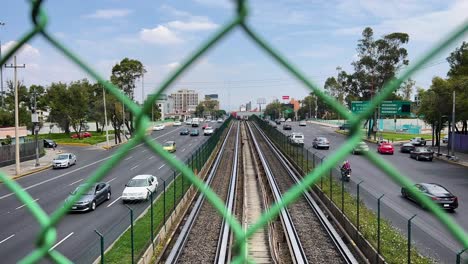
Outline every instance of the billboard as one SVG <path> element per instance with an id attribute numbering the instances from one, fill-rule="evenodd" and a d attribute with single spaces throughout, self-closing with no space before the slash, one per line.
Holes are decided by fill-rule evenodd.
<path id="1" fill-rule="evenodd" d="M 285 95 L 283 95 L 282 98 L 284 100 L 289 100 L 289 96 Z"/>

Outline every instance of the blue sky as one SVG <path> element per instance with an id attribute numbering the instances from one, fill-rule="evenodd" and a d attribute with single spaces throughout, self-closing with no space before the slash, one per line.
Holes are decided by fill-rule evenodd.
<path id="1" fill-rule="evenodd" d="M 250 13 L 248 23 L 264 38 L 321 87 L 327 77 L 335 75 L 337 66 L 351 71 L 351 62 L 356 59 L 356 45 L 363 29 L 367 26 L 373 27 L 376 38 L 392 32 L 407 32 L 410 36 L 408 48 L 410 62 L 425 52 L 452 29 L 468 18 L 468 1 L 462 0 L 331 0 L 327 1 L 307 0 L 255 0 L 249 1 Z M 110 76 L 112 66 L 125 57 L 141 60 L 148 72 L 145 76 L 145 94 L 149 93 L 194 50 L 206 39 L 230 19 L 235 11 L 233 1 L 213 0 L 130 1 L 124 0 L 72 1 L 48 0 L 44 6 L 49 18 L 48 30 L 106 78 Z M 236 108 L 241 104 L 263 97 L 267 102 L 286 94 L 296 98 L 303 98 L 309 92 L 280 68 L 237 29 L 205 56 L 168 91 L 184 88 L 195 89 L 203 94 L 219 93 L 222 108 L 231 109 Z M 89 77 L 72 64 L 40 37 L 35 37 L 18 55 L 18 63 L 26 63 L 26 69 L 19 70 L 19 78 L 27 84 L 48 84 L 59 81 L 67 82 Z M 3 51 L 31 27 L 28 1 L 3 1 L 0 13 L 0 21 L 7 24 L 0 27 L 0 39 Z M 445 76 L 448 69 L 445 59 L 453 48 L 460 45 L 461 40 L 431 62 L 414 77 L 417 86 L 428 88 L 433 76 Z M 4 69 L 4 81 L 13 78 L 12 70 Z M 137 100 L 141 99 L 141 83 L 135 92 Z"/>

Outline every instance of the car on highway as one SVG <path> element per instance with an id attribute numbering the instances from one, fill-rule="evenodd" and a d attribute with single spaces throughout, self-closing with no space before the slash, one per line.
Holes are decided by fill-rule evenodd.
<path id="1" fill-rule="evenodd" d="M 413 144 L 409 143 L 403 143 L 400 147 L 400 152 L 405 153 L 409 153 L 415 149 L 415 146 Z"/>
<path id="2" fill-rule="evenodd" d="M 280 118 L 279 121 L 281 122 L 285 122 L 285 118 Z"/>
<path id="3" fill-rule="evenodd" d="M 367 144 L 363 141 L 360 142 L 353 148 L 352 153 L 353 155 L 362 153 L 369 151 L 369 148 Z"/>
<path id="4" fill-rule="evenodd" d="M 283 126 L 283 130 L 292 130 L 292 126 L 288 124 L 284 124 Z"/>
<path id="5" fill-rule="evenodd" d="M 173 126 L 180 126 L 183 124 L 179 121 L 174 121 L 173 124 Z"/>
<path id="6" fill-rule="evenodd" d="M 218 122 L 214 119 L 209 121 L 211 122 L 209 123 L 214 123 Z"/>
<path id="7" fill-rule="evenodd" d="M 411 143 L 416 146 L 425 146 L 426 144 L 426 140 L 424 138 L 420 137 L 415 137 L 410 140 L 410 144 Z"/>
<path id="8" fill-rule="evenodd" d="M 163 145 L 163 149 L 169 152 L 175 152 L 176 150 L 176 142 L 174 141 L 166 141 Z"/>
<path id="9" fill-rule="evenodd" d="M 222 123 L 225 121 L 221 118 L 218 118 L 217 121 L 217 123 Z"/>
<path id="10" fill-rule="evenodd" d="M 153 126 L 153 130 L 156 131 L 164 130 L 165 126 L 166 125 L 160 124 Z"/>
<path id="11" fill-rule="evenodd" d="M 111 199 L 111 187 L 109 183 L 105 182 L 100 182 L 91 185 L 90 189 L 83 194 L 72 206 L 69 211 L 85 212 L 83 211 L 94 211 L 98 205 L 102 203 Z M 72 192 L 70 194 L 66 201 L 69 201 L 73 199 L 77 196 L 79 190 L 86 187 L 85 184 L 81 184 Z"/>
<path id="12" fill-rule="evenodd" d="M 301 120 L 299 123 L 299 126 L 306 126 L 306 121 L 305 120 Z"/>
<path id="13" fill-rule="evenodd" d="M 378 153 L 383 154 L 389 154 L 393 155 L 394 153 L 394 148 L 392 144 L 390 143 L 381 143 L 378 147 L 377 149 Z"/>
<path id="14" fill-rule="evenodd" d="M 434 152 L 429 148 L 425 147 L 417 147 L 412 151 L 410 153 L 410 158 L 413 158 L 419 161 L 421 160 L 425 160 L 432 161 L 433 159 Z"/>
<path id="15" fill-rule="evenodd" d="M 191 129 L 190 136 L 198 136 L 199 134 L 199 130 L 197 129 L 193 129 L 192 131 Z"/>
<path id="16" fill-rule="evenodd" d="M 57 143 L 54 141 L 50 139 L 45 139 L 44 138 L 43 143 L 44 148 L 55 148 L 57 147 Z"/>
<path id="17" fill-rule="evenodd" d="M 443 143 L 448 143 L 449 139 L 449 136 L 447 135 L 445 135 L 442 140 Z"/>
<path id="18" fill-rule="evenodd" d="M 386 143 L 390 143 L 389 140 L 386 139 L 382 139 L 377 141 L 377 145 L 380 146 L 382 144 Z"/>
<path id="19" fill-rule="evenodd" d="M 330 145 L 330 144 L 329 140 L 325 137 L 316 137 L 315 139 L 314 137 L 312 144 L 313 148 L 319 149 L 321 148 L 325 149 L 329 149 Z"/>
<path id="20" fill-rule="evenodd" d="M 191 119 L 187 119 L 185 122 L 186 125 L 191 125 L 192 124 L 192 120 Z"/>
<path id="21" fill-rule="evenodd" d="M 345 123 L 339 126 L 339 130 L 349 130 L 351 128 L 351 124 L 347 123 Z"/>
<path id="22" fill-rule="evenodd" d="M 275 122 L 278 126 L 279 125 L 281 124 L 281 121 L 278 119 L 276 119 Z"/>
<path id="23" fill-rule="evenodd" d="M 71 153 L 61 153 L 53 159 L 52 164 L 54 169 L 57 168 L 67 168 L 71 166 L 71 165 L 75 165 L 77 161 L 76 156 L 75 154 Z"/>
<path id="24" fill-rule="evenodd" d="M 209 125 L 205 123 L 202 127 L 203 130 L 207 128 L 208 126 L 209 128 Z"/>
<path id="25" fill-rule="evenodd" d="M 180 130 L 180 135 L 189 135 L 190 131 L 188 130 L 190 129 L 184 128 Z"/>
<path id="26" fill-rule="evenodd" d="M 121 197 L 123 202 L 132 201 L 136 201 L 147 200 L 151 197 L 151 193 L 155 192 L 158 185 L 158 181 L 156 176 L 146 174 L 144 175 L 138 175 L 134 177 L 126 184 Z"/>
<path id="27" fill-rule="evenodd" d="M 440 184 L 434 183 L 418 183 L 414 185 L 420 193 L 430 198 L 434 202 L 439 205 L 444 209 L 452 210 L 452 211 L 458 208 L 458 198 L 448 190 Z M 401 189 L 401 193 L 403 197 L 411 200 L 424 207 L 416 197 L 415 195 L 410 192 L 407 188 L 403 187 Z"/>
<path id="28" fill-rule="evenodd" d="M 205 128 L 204 133 L 205 136 L 211 135 L 215 132 L 214 131 L 213 127 L 209 127 L 209 126 Z"/>
<path id="29" fill-rule="evenodd" d="M 304 145 L 304 134 L 302 133 L 291 133 L 289 136 L 289 141 L 290 139 L 291 143 L 298 145 Z"/>
<path id="30" fill-rule="evenodd" d="M 92 137 L 92 134 L 89 132 L 82 132 L 78 134 L 77 133 L 73 133 L 71 136 L 71 138 L 83 138 Z"/>
<path id="31" fill-rule="evenodd" d="M 292 120 L 293 119 L 289 118 L 285 121 L 288 122 L 292 122 Z"/>

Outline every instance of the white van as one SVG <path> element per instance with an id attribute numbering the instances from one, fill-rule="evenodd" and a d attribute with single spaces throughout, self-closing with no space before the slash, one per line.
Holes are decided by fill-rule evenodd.
<path id="1" fill-rule="evenodd" d="M 301 133 L 293 133 L 288 137 L 290 137 L 290 141 L 294 144 L 303 145 L 304 143 L 304 135 Z"/>
<path id="2" fill-rule="evenodd" d="M 192 122 L 191 123 L 192 127 L 198 127 L 200 123 L 200 122 L 199 118 L 192 118 Z"/>

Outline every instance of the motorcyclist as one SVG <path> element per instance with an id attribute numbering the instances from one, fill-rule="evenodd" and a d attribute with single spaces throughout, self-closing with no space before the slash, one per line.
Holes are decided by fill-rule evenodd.
<path id="1" fill-rule="evenodd" d="M 341 165 L 341 169 L 342 173 L 350 174 L 351 172 L 351 168 L 350 164 L 348 160 L 346 160 L 345 162 L 344 160 L 342 167 Z"/>

